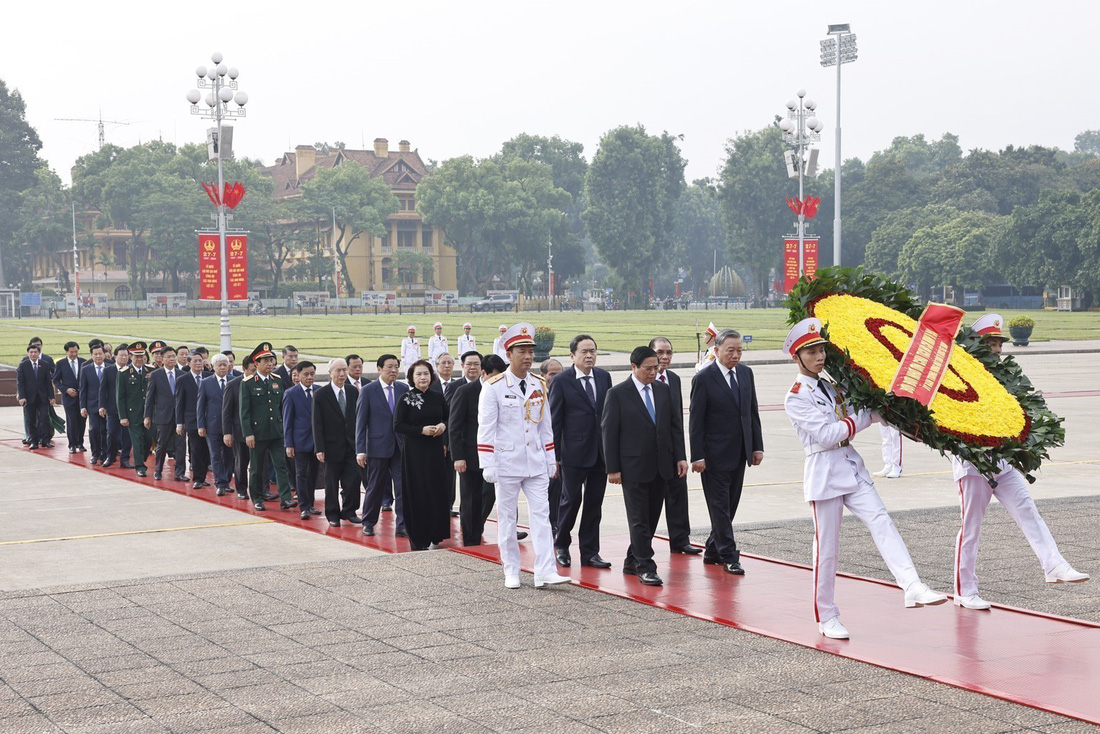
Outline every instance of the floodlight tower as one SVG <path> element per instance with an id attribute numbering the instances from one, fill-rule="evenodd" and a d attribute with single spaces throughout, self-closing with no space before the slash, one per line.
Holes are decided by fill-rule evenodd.
<path id="1" fill-rule="evenodd" d="M 826 68 L 835 65 L 837 71 L 836 100 L 836 141 L 834 183 L 835 194 L 834 211 L 834 222 L 833 265 L 841 265 L 841 167 L 842 163 L 841 148 L 841 68 L 843 64 L 855 61 L 858 57 L 856 41 L 856 35 L 851 33 L 849 24 L 828 25 L 828 35 L 836 37 L 820 41 L 821 51 L 821 65 Z"/>

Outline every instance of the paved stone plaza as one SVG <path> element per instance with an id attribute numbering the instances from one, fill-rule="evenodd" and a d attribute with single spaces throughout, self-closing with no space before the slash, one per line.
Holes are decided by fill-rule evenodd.
<path id="1" fill-rule="evenodd" d="M 688 617 L 575 586 L 535 589 L 505 590 L 499 566 L 446 550 L 394 556 L 79 468 L 12 447 L 0 444 L 0 475 L 7 499 L 0 514 L 0 732 L 498 732 L 772 732 L 805 731 L 1070 732 L 1095 728 L 1041 711 Z M 1100 503 L 1096 496 L 1097 396 L 1052 404 L 1074 430 L 1032 489 L 1064 555 L 1080 570 L 1100 574 Z M 764 416 L 769 466 L 746 492 L 747 519 L 737 527 L 744 552 L 809 563 L 812 530 L 797 482 L 800 468 L 782 412 Z M 1100 583 L 1048 585 L 1017 528 L 995 502 L 987 516 L 978 568 L 983 596 L 994 602 L 1100 622 Z M 957 511 L 945 459 L 918 449 L 911 475 L 879 486 L 926 582 L 949 592 Z M 844 526 L 841 571 L 880 578 L 889 577 L 865 529 L 849 517 Z M 1046 390 L 1085 368 L 1086 360 L 1061 356 L 1027 369 Z M 787 370 L 760 367 L 761 403 L 774 403 Z M 604 533 L 622 532 L 621 498 L 608 495 Z M 19 411 L 1 409 L 0 438 L 18 438 Z M 701 543 L 705 518 L 700 491 L 692 491 L 692 517 Z M 867 439 L 859 448 L 873 457 L 874 441 Z M 807 586 L 807 625 L 813 624 Z"/>

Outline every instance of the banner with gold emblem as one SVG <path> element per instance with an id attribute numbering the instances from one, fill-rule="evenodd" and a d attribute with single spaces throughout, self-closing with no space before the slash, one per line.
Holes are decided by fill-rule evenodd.
<path id="1" fill-rule="evenodd" d="M 215 232 L 201 232 L 199 236 L 199 300 L 221 301 L 221 265 L 219 251 L 219 234 Z M 248 301 L 247 233 L 226 233 L 227 285 L 228 301 Z"/>

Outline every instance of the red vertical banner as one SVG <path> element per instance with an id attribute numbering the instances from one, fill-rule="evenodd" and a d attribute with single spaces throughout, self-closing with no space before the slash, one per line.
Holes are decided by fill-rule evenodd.
<path id="1" fill-rule="evenodd" d="M 227 266 L 228 274 L 227 279 L 228 301 L 248 301 L 247 241 L 247 234 L 226 234 L 227 254 Z"/>
<path id="2" fill-rule="evenodd" d="M 199 300 L 220 300 L 220 272 L 219 239 L 218 233 L 199 233 L 199 251 L 198 255 L 199 267 Z"/>
<path id="3" fill-rule="evenodd" d="M 804 271 L 807 276 L 811 278 L 816 277 L 816 272 L 818 268 L 818 238 L 804 238 Z"/>
<path id="4" fill-rule="evenodd" d="M 799 279 L 799 240 L 795 238 L 785 238 L 784 243 L 783 276 L 783 292 L 787 293 L 792 289 Z M 818 266 L 818 238 L 804 238 L 803 272 L 811 278 L 815 277 Z"/>
<path id="5" fill-rule="evenodd" d="M 932 401 L 948 368 L 948 364 L 955 345 L 954 339 L 965 314 L 961 309 L 943 304 L 930 303 L 922 314 L 908 350 L 902 359 L 889 390 L 894 396 L 911 398 L 927 406 Z"/>

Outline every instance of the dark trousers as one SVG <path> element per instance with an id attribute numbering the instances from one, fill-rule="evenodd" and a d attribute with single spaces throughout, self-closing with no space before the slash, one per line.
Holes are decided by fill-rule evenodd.
<path id="1" fill-rule="evenodd" d="M 219 488 L 228 488 L 233 468 L 234 450 L 224 444 L 224 438 L 222 434 L 213 434 L 208 432 L 206 439 L 208 451 L 211 459 L 211 465 L 214 477 L 215 486 Z"/>
<path id="2" fill-rule="evenodd" d="M 248 447 L 244 438 L 234 436 L 234 443 L 232 449 L 234 456 L 234 467 L 235 485 L 237 493 L 248 493 L 249 489 L 250 465 L 251 451 Z"/>
<path id="3" fill-rule="evenodd" d="M 32 406 L 29 402 L 23 406 L 23 413 L 29 443 L 42 445 L 50 441 L 52 434 L 52 430 L 49 419 L 49 403 L 44 400 L 40 400 Z"/>
<path id="4" fill-rule="evenodd" d="M 331 522 L 355 517 L 360 505 L 360 468 L 356 462 L 354 453 L 348 452 L 342 460 L 334 461 L 327 456 L 324 464 L 325 508 L 325 518 Z M 371 522 L 364 517 L 363 526 L 373 526 L 377 521 L 380 502 Z M 300 484 L 299 486 L 299 497 L 303 496 Z"/>
<path id="5" fill-rule="evenodd" d="M 707 468 L 702 474 L 703 489 L 706 500 L 711 523 L 711 534 L 707 537 L 705 555 L 718 558 L 725 563 L 739 562 L 739 551 L 735 541 L 732 525 L 741 496 L 746 464 L 742 461 L 736 471 L 717 471 Z"/>
<path id="6" fill-rule="evenodd" d="M 670 545 L 673 548 L 682 548 L 690 545 L 690 524 L 688 512 L 688 490 L 687 479 L 678 477 L 668 481 L 665 505 L 665 516 Z"/>
<path id="7" fill-rule="evenodd" d="M 105 460 L 107 456 L 106 443 L 107 445 L 106 426 L 106 419 L 102 417 L 96 412 L 89 412 L 88 419 L 88 436 L 90 445 L 91 459 Z"/>
<path id="8" fill-rule="evenodd" d="M 186 431 L 188 455 L 191 466 L 191 478 L 193 482 L 205 482 L 210 466 L 210 452 L 206 439 L 200 436 L 197 429 Z"/>
<path id="9" fill-rule="evenodd" d="M 482 501 L 482 518 L 484 523 L 492 512 L 495 502 L 495 484 L 483 481 L 481 493 Z"/>
<path id="10" fill-rule="evenodd" d="M 70 405 L 65 403 L 64 408 L 66 419 L 66 430 L 68 445 L 71 450 L 83 446 L 85 441 L 86 419 L 81 415 L 79 404 Z"/>
<path id="11" fill-rule="evenodd" d="M 483 511 L 483 497 L 484 483 L 482 470 L 468 468 L 465 472 L 459 474 L 460 490 L 460 522 L 462 537 L 462 545 L 469 546 L 481 544 L 484 531 L 485 519 L 488 513 Z"/>
<path id="12" fill-rule="evenodd" d="M 274 439 L 255 439 L 255 448 L 251 449 L 249 461 L 250 466 L 249 481 L 249 487 L 251 499 L 254 503 L 261 502 L 267 488 L 266 473 L 267 462 L 269 457 L 274 468 L 279 497 L 282 502 L 290 503 L 292 499 L 286 463 L 285 449 L 283 439 L 279 437 Z"/>
<path id="13" fill-rule="evenodd" d="M 107 436 L 106 455 L 108 460 L 117 460 L 120 456 L 123 463 L 129 463 L 131 447 L 131 438 L 129 430 L 120 425 L 117 415 L 108 414 L 106 419 Z"/>
<path id="14" fill-rule="evenodd" d="M 377 522 L 385 491 L 392 485 L 394 499 L 393 506 L 396 516 L 396 528 L 403 528 L 405 523 L 401 500 L 402 482 L 401 449 L 395 449 L 393 456 L 388 458 L 368 458 L 365 473 L 363 508 L 363 523 L 373 525 Z"/>
<path id="15" fill-rule="evenodd" d="M 562 472 L 559 471 L 556 476 L 550 479 L 548 487 L 548 504 L 549 516 L 552 532 L 556 536 L 558 531 L 559 523 L 559 512 L 562 493 Z"/>
<path id="16" fill-rule="evenodd" d="M 162 474 L 166 457 L 171 447 L 174 460 L 174 475 L 177 480 L 184 477 L 186 470 L 186 436 L 177 435 L 175 424 L 155 424 L 156 448 L 154 458 L 154 473 Z"/>
<path id="17" fill-rule="evenodd" d="M 144 428 L 140 418 L 136 418 L 130 421 L 130 425 L 126 428 L 130 436 L 133 459 L 133 465 L 135 469 L 144 469 L 146 464 L 150 448 L 151 442 L 152 431 Z"/>
<path id="18" fill-rule="evenodd" d="M 583 562 L 600 552 L 599 530 L 602 514 L 602 505 L 606 488 L 607 472 L 603 462 L 599 460 L 595 466 L 586 468 L 561 466 L 562 486 L 560 505 L 558 512 L 558 528 L 554 544 L 558 549 L 568 549 L 571 543 L 571 533 L 579 513 L 582 520 L 578 535 L 580 557 Z"/>
<path id="19" fill-rule="evenodd" d="M 314 451 L 300 451 L 296 449 L 293 461 L 295 480 L 292 486 L 297 487 L 298 500 L 300 509 L 312 509 L 314 505 L 315 494 L 320 470 L 320 465 Z"/>
<path id="20" fill-rule="evenodd" d="M 631 542 L 626 554 L 626 565 L 635 567 L 637 573 L 656 572 L 657 567 L 653 559 L 652 541 L 658 524 L 666 491 L 667 480 L 657 476 L 649 482 L 623 482 L 623 494 Z"/>

